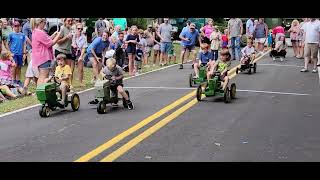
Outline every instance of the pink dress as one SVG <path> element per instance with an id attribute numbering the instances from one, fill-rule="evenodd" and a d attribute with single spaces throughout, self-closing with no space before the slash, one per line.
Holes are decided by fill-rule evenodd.
<path id="1" fill-rule="evenodd" d="M 46 62 L 54 59 L 52 45 L 53 47 L 53 42 L 49 35 L 44 31 L 39 29 L 34 29 L 32 33 L 32 64 L 34 68 L 36 68 Z"/>

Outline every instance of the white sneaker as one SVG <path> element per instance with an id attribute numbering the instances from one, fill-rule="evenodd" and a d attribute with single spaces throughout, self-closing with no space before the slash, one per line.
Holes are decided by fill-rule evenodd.
<path id="1" fill-rule="evenodd" d="M 92 79 L 91 82 L 91 84 L 95 84 L 96 83 L 96 79 Z"/>
<path id="2" fill-rule="evenodd" d="M 277 60 L 275 59 L 277 58 L 273 57 L 273 61 Z"/>
<path id="3" fill-rule="evenodd" d="M 313 73 L 317 73 L 317 69 L 313 69 L 312 72 Z"/>
<path id="4" fill-rule="evenodd" d="M 281 56 L 280 59 L 281 62 L 284 61 L 284 60 Z"/>

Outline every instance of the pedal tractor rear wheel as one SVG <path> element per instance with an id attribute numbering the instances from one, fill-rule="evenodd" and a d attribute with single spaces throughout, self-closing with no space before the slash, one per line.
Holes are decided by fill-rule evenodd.
<path id="1" fill-rule="evenodd" d="M 71 106 L 73 110 L 74 111 L 78 111 L 78 110 L 80 106 L 80 100 L 79 95 L 75 93 L 75 95 L 74 93 L 71 97 Z"/>

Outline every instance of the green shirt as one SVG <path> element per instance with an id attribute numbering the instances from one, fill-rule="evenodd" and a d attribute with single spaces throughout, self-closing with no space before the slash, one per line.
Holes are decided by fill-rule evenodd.
<path id="1" fill-rule="evenodd" d="M 2 28 L 2 36 L 3 40 L 7 40 L 8 37 L 11 32 L 13 32 L 12 28 L 9 26 L 5 27 L 7 28 Z"/>
<path id="2" fill-rule="evenodd" d="M 70 39 L 68 39 L 61 44 L 57 44 L 55 45 L 55 49 L 63 53 L 67 54 L 71 54 L 72 52 L 71 50 L 72 38 Z M 61 38 L 63 38 L 68 35 L 68 34 L 72 32 L 70 31 L 73 29 L 69 28 L 68 28 L 64 26 L 62 26 L 61 29 Z"/>
<path id="3" fill-rule="evenodd" d="M 231 64 L 230 61 L 224 62 L 220 60 L 217 60 L 218 65 L 216 66 L 218 66 L 218 70 L 219 72 L 223 72 L 226 68 L 228 71 Z"/>

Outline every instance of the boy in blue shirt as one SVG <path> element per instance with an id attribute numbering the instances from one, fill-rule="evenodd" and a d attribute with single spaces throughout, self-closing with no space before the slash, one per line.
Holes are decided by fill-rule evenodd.
<path id="1" fill-rule="evenodd" d="M 195 78 L 198 78 L 199 76 L 199 70 L 200 66 L 207 66 L 207 69 L 210 69 L 213 65 L 215 61 L 214 60 L 213 52 L 210 50 L 209 49 L 209 45 L 206 43 L 202 43 L 201 46 L 202 51 L 200 52 L 199 53 L 197 58 L 198 62 L 196 61 L 194 64 L 194 71 L 196 75 L 195 74 Z"/>
<path id="2" fill-rule="evenodd" d="M 20 31 L 20 23 L 17 21 L 15 21 L 13 25 L 14 32 L 10 33 L 8 36 L 8 45 L 10 49 L 10 51 L 13 55 L 13 58 L 15 62 L 17 65 L 18 66 L 13 69 L 13 77 L 12 77 L 15 83 L 20 84 L 18 85 L 23 86 L 22 82 L 20 80 L 21 72 L 21 68 L 23 64 L 23 59 L 27 58 L 26 57 L 26 36 L 22 33 Z"/>

